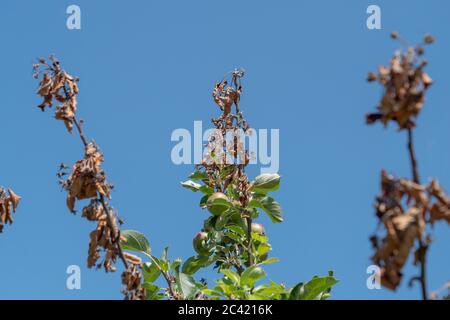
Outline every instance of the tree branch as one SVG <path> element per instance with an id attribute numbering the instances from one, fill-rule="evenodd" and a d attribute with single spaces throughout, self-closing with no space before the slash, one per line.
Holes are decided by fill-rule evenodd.
<path id="1" fill-rule="evenodd" d="M 419 250 L 418 248 L 419 255 L 418 259 L 420 264 L 420 275 L 418 279 L 420 283 L 421 287 L 422 297 L 423 300 L 428 300 L 428 297 L 426 281 L 426 255 L 427 247 L 424 243 L 422 236 L 419 240 Z M 408 127 L 408 143 L 407 145 L 409 153 L 411 165 L 413 180 L 415 183 L 420 184 L 420 180 L 418 170 L 418 165 L 417 160 L 415 154 L 414 146 L 412 129 Z"/>
<path id="2" fill-rule="evenodd" d="M 415 183 L 420 184 L 420 180 L 418 172 L 418 166 L 415 154 L 413 140 L 413 136 L 412 129 L 408 127 L 408 145 L 407 145 L 409 153 L 411 163 L 413 180 Z"/>
<path id="3" fill-rule="evenodd" d="M 117 233 L 115 227 L 117 224 L 113 222 L 114 217 L 112 216 L 108 205 L 103 195 L 100 195 L 100 201 L 102 205 L 104 211 L 107 217 L 107 222 L 111 231 L 113 232 L 112 236 L 114 245 L 115 243 L 118 250 L 119 256 L 124 265 L 125 269 L 128 269 L 128 263 L 125 257 L 124 258 L 123 250 L 120 243 L 120 229 Z M 83 143 L 84 147 L 87 147 L 88 143 L 81 126 L 80 122 L 74 116 L 72 120 L 78 131 L 80 137 Z"/>

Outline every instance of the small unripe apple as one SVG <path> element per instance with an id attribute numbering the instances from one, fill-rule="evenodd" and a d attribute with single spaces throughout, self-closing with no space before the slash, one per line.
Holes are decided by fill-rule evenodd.
<path id="1" fill-rule="evenodd" d="M 228 198 L 225 194 L 220 192 L 216 192 L 209 197 L 207 201 L 207 206 L 209 211 L 214 215 L 220 215 L 225 211 L 228 209 L 229 205 L 225 204 L 229 202 Z M 221 203 L 217 203 L 217 202 L 221 200 L 222 200 Z"/>
<path id="2" fill-rule="evenodd" d="M 263 225 L 261 224 L 256 223 L 252 223 L 251 227 L 251 231 L 258 234 L 263 235 L 265 235 L 265 229 Z"/>
<path id="3" fill-rule="evenodd" d="M 193 245 L 194 249 L 198 254 L 203 255 L 208 253 L 209 251 L 209 249 L 207 247 L 206 242 L 208 238 L 208 234 L 205 232 L 202 231 L 197 233 L 193 240 Z"/>

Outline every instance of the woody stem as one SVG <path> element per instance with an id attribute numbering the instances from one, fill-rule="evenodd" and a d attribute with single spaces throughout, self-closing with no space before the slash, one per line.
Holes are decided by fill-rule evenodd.
<path id="1" fill-rule="evenodd" d="M 408 127 L 408 148 L 411 164 L 412 169 L 413 181 L 418 184 L 420 184 L 420 180 L 418 170 L 418 166 L 415 154 L 413 142 L 413 136 L 412 129 Z"/>
<path id="2" fill-rule="evenodd" d="M 253 259 L 252 244 L 252 219 L 253 218 L 249 217 L 247 219 L 246 217 L 247 223 L 247 228 L 248 244 L 248 248 L 247 248 L 249 256 L 249 264 L 251 267 L 254 263 Z"/>
<path id="3" fill-rule="evenodd" d="M 87 139 L 86 139 L 84 134 L 80 123 L 76 118 L 77 117 L 73 117 L 73 121 L 78 131 L 80 137 L 84 146 L 86 147 L 88 144 Z"/>
<path id="4" fill-rule="evenodd" d="M 419 279 L 421 287 L 422 297 L 423 300 L 427 300 L 428 296 L 426 282 L 426 246 L 424 243 L 422 236 L 419 239 L 419 247 L 418 251 L 419 255 L 418 259 L 420 264 L 420 274 Z M 408 143 L 407 145 L 409 153 L 411 164 L 413 179 L 414 183 L 420 184 L 420 180 L 418 170 L 418 166 L 414 148 L 412 128 L 408 128 Z"/>

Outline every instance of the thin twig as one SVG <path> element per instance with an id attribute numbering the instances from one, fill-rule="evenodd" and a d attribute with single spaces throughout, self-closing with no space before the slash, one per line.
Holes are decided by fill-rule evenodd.
<path id="1" fill-rule="evenodd" d="M 418 259 L 420 264 L 420 276 L 418 279 L 421 285 L 422 299 L 424 300 L 428 300 L 428 297 L 426 281 L 426 255 L 427 247 L 424 243 L 421 236 L 419 239 Z M 415 183 L 420 184 L 420 180 L 418 171 L 418 167 L 417 160 L 415 155 L 412 129 L 408 127 L 408 148 L 411 164 L 413 179 Z"/>
<path id="2" fill-rule="evenodd" d="M 412 169 L 413 181 L 418 184 L 420 184 L 420 180 L 418 172 L 418 166 L 415 154 L 413 142 L 413 138 L 412 129 L 408 127 L 408 147 L 410 158 Z"/>
<path id="3" fill-rule="evenodd" d="M 77 117 L 73 117 L 73 121 L 78 131 L 80 137 L 82 141 L 84 146 L 87 147 L 88 143 L 81 126 L 81 123 L 75 118 Z"/>
<path id="4" fill-rule="evenodd" d="M 252 220 L 251 216 L 246 218 L 247 222 L 247 230 L 248 244 L 247 251 L 248 249 L 249 261 L 249 265 L 251 266 L 255 263 L 253 262 L 252 237 Z"/>

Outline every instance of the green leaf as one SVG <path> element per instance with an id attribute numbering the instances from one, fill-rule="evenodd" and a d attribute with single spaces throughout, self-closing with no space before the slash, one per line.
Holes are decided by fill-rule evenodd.
<path id="1" fill-rule="evenodd" d="M 270 174 L 266 173 L 268 174 L 262 174 L 256 177 L 253 183 L 251 190 L 257 193 L 264 193 L 264 194 L 268 192 L 275 191 L 279 188 L 280 184 L 280 179 L 281 177 L 277 174 Z"/>
<path id="2" fill-rule="evenodd" d="M 158 293 L 160 289 L 157 285 L 150 283 L 145 283 L 141 286 L 145 289 L 146 293 L 146 299 L 149 300 L 159 300 L 161 297 Z"/>
<path id="3" fill-rule="evenodd" d="M 247 299 L 248 300 L 268 300 L 268 297 L 267 296 L 255 293 L 250 295 L 249 295 Z"/>
<path id="4" fill-rule="evenodd" d="M 207 204 L 207 199 L 208 201 L 209 195 L 207 194 L 203 196 L 200 201 L 199 206 L 202 208 L 206 208 Z"/>
<path id="5" fill-rule="evenodd" d="M 235 188 L 233 184 L 230 184 L 227 188 L 227 195 L 228 195 L 230 199 L 234 199 L 237 200 L 239 199 L 239 195 Z"/>
<path id="6" fill-rule="evenodd" d="M 321 299 L 323 295 L 328 293 L 329 291 L 338 281 L 332 276 L 321 277 L 315 276 L 308 282 L 306 284 L 300 283 L 293 288 L 290 295 L 289 300 L 312 300 Z"/>
<path id="7" fill-rule="evenodd" d="M 254 265 L 248 268 L 242 272 L 240 282 L 241 287 L 247 286 L 251 288 L 252 288 L 257 281 L 265 277 L 267 275 L 266 274 L 263 269 L 259 266 Z"/>
<path id="8" fill-rule="evenodd" d="M 220 270 L 224 275 L 228 277 L 236 286 L 239 286 L 240 282 L 240 276 L 235 272 L 229 269 L 222 269 L 224 270 Z"/>
<path id="9" fill-rule="evenodd" d="M 191 180 L 187 180 L 189 181 L 181 182 L 181 185 L 185 188 L 189 189 L 195 192 L 199 191 L 202 185 L 194 182 Z"/>
<path id="10" fill-rule="evenodd" d="M 264 243 L 262 244 L 267 244 L 269 239 L 267 236 L 263 235 L 253 232 L 252 233 L 252 239 L 257 242 Z"/>
<path id="11" fill-rule="evenodd" d="M 151 250 L 149 242 L 145 236 L 143 234 L 133 230 L 125 230 L 121 232 L 122 239 L 123 238 L 125 238 L 120 240 L 122 247 L 125 250 L 141 252 L 146 254 L 149 255 L 151 254 Z"/>
<path id="12" fill-rule="evenodd" d="M 186 181 L 181 183 L 182 186 L 195 192 L 199 191 L 205 194 L 209 195 L 213 193 L 214 193 L 214 189 L 208 186 L 204 185 L 202 185 L 191 180 Z"/>
<path id="13" fill-rule="evenodd" d="M 265 243 L 261 243 L 257 248 L 257 250 L 256 251 L 259 256 L 262 256 L 268 253 L 272 248 L 270 244 Z"/>
<path id="14" fill-rule="evenodd" d="M 167 260 L 169 247 L 165 247 L 162 254 L 161 259 L 162 261 L 166 261 Z"/>
<path id="15" fill-rule="evenodd" d="M 200 191 L 205 194 L 208 195 L 210 195 L 214 193 L 214 189 L 211 187 L 204 185 L 203 185 L 199 188 L 199 192 Z"/>
<path id="16" fill-rule="evenodd" d="M 203 256 L 194 256 L 186 260 L 182 267 L 182 272 L 188 275 L 192 275 L 198 271 L 200 269 L 208 266 L 213 262 L 209 257 Z"/>
<path id="17" fill-rule="evenodd" d="M 160 260 L 160 265 L 161 269 L 165 272 L 169 272 L 169 268 L 170 266 L 169 261 L 165 260 Z"/>
<path id="18" fill-rule="evenodd" d="M 246 234 L 242 227 L 241 227 L 237 225 L 230 225 L 226 226 L 226 228 L 232 231 L 237 234 L 242 236 Z"/>
<path id="19" fill-rule="evenodd" d="M 210 206 L 219 205 L 227 207 L 231 207 L 232 204 L 226 199 L 222 198 L 216 198 L 210 197 L 209 199 L 208 197 L 207 205 Z"/>
<path id="20" fill-rule="evenodd" d="M 279 223 L 283 221 L 283 215 L 281 207 L 279 203 L 275 201 L 272 197 L 266 196 L 265 197 L 252 199 L 249 204 L 250 207 L 259 208 L 263 210 L 271 219 L 273 223 Z"/>
<path id="21" fill-rule="evenodd" d="M 178 273 L 179 269 L 179 268 L 182 262 L 182 259 L 180 258 L 175 259 L 171 264 L 170 267 L 171 269 L 177 271 Z"/>
<path id="22" fill-rule="evenodd" d="M 151 283 L 156 281 L 159 277 L 161 273 L 158 267 L 155 263 L 153 263 L 147 262 L 143 264 L 143 269 L 142 267 L 144 279 L 145 282 L 149 282 Z"/>
<path id="23" fill-rule="evenodd" d="M 266 264 L 266 265 L 275 263 L 279 262 L 279 259 L 274 257 L 270 258 L 269 258 L 262 262 L 260 263 L 262 264 Z"/>
<path id="24" fill-rule="evenodd" d="M 189 178 L 195 181 L 208 179 L 208 175 L 204 172 L 198 171 L 196 171 L 190 175 Z"/>
<path id="25" fill-rule="evenodd" d="M 284 286 L 285 285 L 278 284 L 272 281 L 271 280 L 270 284 L 265 284 L 258 286 L 254 288 L 253 293 L 257 293 L 257 294 L 266 296 L 267 298 L 265 299 L 280 299 L 282 294 L 285 294 L 286 290 Z"/>
<path id="26" fill-rule="evenodd" d="M 225 235 L 229 238 L 236 242 L 237 243 L 241 243 L 242 241 L 241 236 L 240 236 L 236 234 L 231 232 L 227 232 Z"/>
<path id="27" fill-rule="evenodd" d="M 182 273 L 178 273 L 177 276 L 177 284 L 179 289 L 182 293 L 184 297 L 184 299 L 192 299 L 198 291 L 198 289 L 195 283 L 195 280 L 189 275 Z"/>

